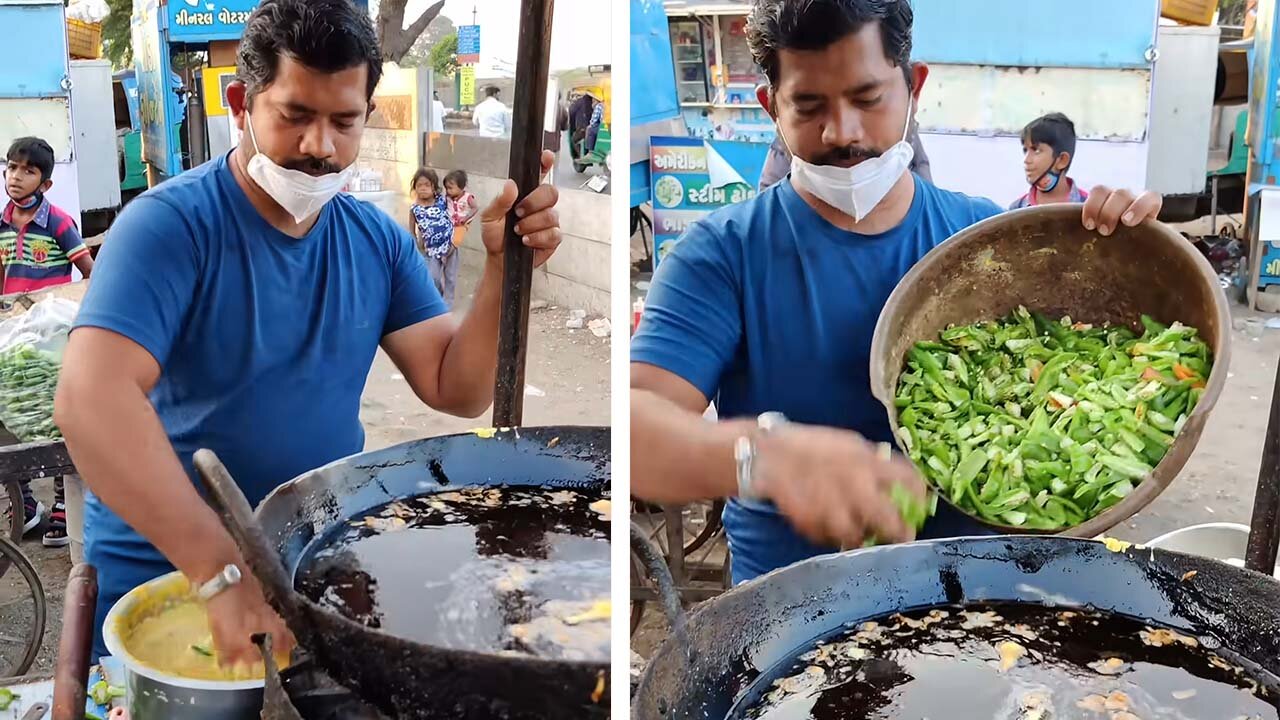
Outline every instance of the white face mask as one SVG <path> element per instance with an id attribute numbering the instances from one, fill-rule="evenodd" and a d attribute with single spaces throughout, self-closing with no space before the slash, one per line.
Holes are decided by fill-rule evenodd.
<path id="1" fill-rule="evenodd" d="M 315 177 L 304 172 L 282 167 L 261 152 L 256 141 L 250 117 L 246 111 L 246 123 L 256 153 L 248 162 L 248 173 L 259 186 L 300 224 L 317 213 L 348 184 L 354 173 L 355 167 L 354 163 L 341 172 Z"/>
<path id="2" fill-rule="evenodd" d="M 879 157 L 867 159 L 850 168 L 815 165 L 803 160 L 792 151 L 792 181 L 828 204 L 860 222 L 872 212 L 908 168 L 914 156 L 913 146 L 906 140 L 910 128 L 912 101 L 909 102 L 902 139 Z"/>

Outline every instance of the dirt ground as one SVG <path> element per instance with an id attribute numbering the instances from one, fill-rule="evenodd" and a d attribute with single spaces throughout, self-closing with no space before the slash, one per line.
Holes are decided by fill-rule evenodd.
<path id="1" fill-rule="evenodd" d="M 530 313 L 530 340 L 526 368 L 525 425 L 610 425 L 609 364 L 610 338 L 596 338 L 588 329 L 572 330 L 564 327 L 570 310 L 562 307 L 547 307 Z M 462 432 L 490 424 L 489 413 L 479 419 L 458 419 L 432 411 L 419 401 L 387 356 L 380 351 L 369 374 L 362 402 L 361 418 L 366 428 L 366 450 L 371 450 L 418 438 Z M 52 673 L 61 630 L 62 598 L 70 565 L 68 548 L 49 549 L 40 544 L 41 529 L 30 533 L 21 547 L 37 568 L 48 602 L 48 622 L 40 654 L 30 674 Z M 53 480 L 41 480 L 32 485 L 37 496 L 47 506 L 52 504 Z M 474 286 L 474 279 L 461 278 L 460 287 Z"/>
<path id="2" fill-rule="evenodd" d="M 1207 522 L 1231 522 L 1249 524 L 1280 353 L 1280 330 L 1266 330 L 1262 339 L 1249 338 L 1242 331 L 1233 331 L 1228 380 L 1194 453 L 1177 479 L 1156 501 L 1128 521 L 1113 529 L 1109 534 L 1131 541 L 1145 542 L 1176 528 Z M 648 657 L 667 635 L 667 626 L 657 607 L 650 605 L 646 610 L 641 627 L 632 638 L 632 648 L 641 658 Z M 1240 305 L 1230 308 L 1236 317 L 1254 316 Z M 718 562 L 716 551 L 712 551 L 712 562 Z"/>

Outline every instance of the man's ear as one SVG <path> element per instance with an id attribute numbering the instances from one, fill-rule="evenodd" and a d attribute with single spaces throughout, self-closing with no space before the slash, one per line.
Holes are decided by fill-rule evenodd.
<path id="1" fill-rule="evenodd" d="M 371 98 L 369 101 L 365 120 L 367 121 L 371 116 L 377 107 L 376 101 Z"/>
<path id="2" fill-rule="evenodd" d="M 920 95 L 929 75 L 929 69 L 928 65 L 922 62 L 912 62 L 909 71 L 912 81 L 911 93 L 916 111 L 918 111 Z"/>
<path id="3" fill-rule="evenodd" d="M 244 125 L 249 102 L 247 91 L 247 87 L 242 81 L 236 80 L 229 84 L 226 91 L 226 101 L 238 129 L 242 133 L 246 130 Z"/>
<path id="4" fill-rule="evenodd" d="M 771 85 L 766 84 L 758 84 L 755 89 L 758 102 L 769 116 L 776 121 L 776 114 L 772 105 Z"/>

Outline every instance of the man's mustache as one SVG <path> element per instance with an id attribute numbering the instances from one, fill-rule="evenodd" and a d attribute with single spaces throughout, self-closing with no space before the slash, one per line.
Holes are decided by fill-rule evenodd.
<path id="1" fill-rule="evenodd" d="M 281 165 L 288 169 L 295 170 L 314 175 L 333 174 L 341 172 L 342 168 L 330 161 L 324 159 L 313 157 L 308 157 L 299 159 L 287 161 Z"/>
<path id="2" fill-rule="evenodd" d="M 850 145 L 825 152 L 816 157 L 812 162 L 817 165 L 835 165 L 880 157 L 883 153 L 877 150 L 854 145 Z"/>

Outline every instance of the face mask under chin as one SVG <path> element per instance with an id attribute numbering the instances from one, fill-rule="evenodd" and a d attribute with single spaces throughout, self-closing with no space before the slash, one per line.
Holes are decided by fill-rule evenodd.
<path id="1" fill-rule="evenodd" d="M 246 111 L 246 126 L 256 154 L 248 162 L 248 173 L 258 186 L 300 224 L 319 213 L 323 207 L 347 186 L 354 171 L 354 164 L 339 172 L 318 176 L 313 176 L 301 171 L 284 168 L 263 153 L 258 146 L 250 115 Z"/>
<path id="2" fill-rule="evenodd" d="M 859 223 L 868 216 L 883 200 L 909 167 L 914 155 L 914 149 L 906 139 L 909 133 L 913 101 L 909 101 L 901 140 L 877 157 L 869 158 L 850 168 L 812 164 L 792 152 L 792 182 Z M 778 134 L 790 153 L 790 148 L 779 125 Z"/>

